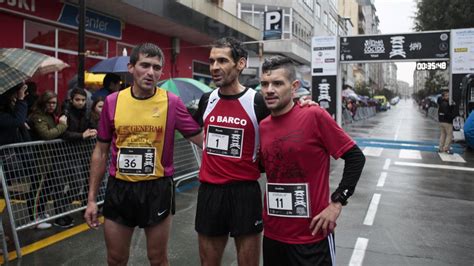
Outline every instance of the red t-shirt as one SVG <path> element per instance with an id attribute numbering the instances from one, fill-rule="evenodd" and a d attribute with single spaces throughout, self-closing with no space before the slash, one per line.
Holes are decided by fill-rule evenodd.
<path id="1" fill-rule="evenodd" d="M 269 116 L 260 123 L 261 150 L 263 162 L 267 176 L 268 183 L 276 183 L 280 184 L 297 183 L 307 184 L 307 194 L 309 199 L 306 218 L 269 215 L 267 207 L 268 190 L 265 194 L 265 199 L 263 215 L 264 221 L 264 235 L 269 238 L 289 244 L 302 244 L 318 242 L 324 238 L 322 232 L 312 237 L 310 227 L 311 219 L 328 206 L 330 197 L 329 182 L 330 154 L 336 160 L 355 145 L 354 141 L 344 132 L 324 109 L 314 106 L 306 108 L 295 106 L 287 113 L 278 117 Z M 298 198 L 293 197 L 293 201 L 285 200 L 293 205 L 297 204 Z M 270 207 L 275 200 L 284 200 L 275 198 L 272 193 Z"/>

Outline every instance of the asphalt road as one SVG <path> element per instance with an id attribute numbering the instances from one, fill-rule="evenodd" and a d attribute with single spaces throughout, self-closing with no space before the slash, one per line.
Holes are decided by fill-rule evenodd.
<path id="1" fill-rule="evenodd" d="M 375 117 L 346 126 L 346 131 L 357 140 L 367 157 L 366 165 L 355 193 L 348 205 L 343 208 L 336 231 L 336 247 L 337 265 L 473 265 L 474 254 L 472 250 L 474 239 L 474 152 L 466 152 L 460 146 L 456 146 L 454 155 L 438 154 L 436 145 L 439 132 L 437 122 L 425 117 L 410 101 L 402 101 L 387 112 L 380 113 Z M 86 231 L 13 261 L 9 265 L 106 265 L 106 255 L 102 229 Z M 196 234 L 194 230 L 194 220 L 197 192 L 197 182 L 192 182 L 180 187 L 177 196 L 177 212 L 173 219 L 173 224 L 169 249 L 170 265 L 199 265 L 199 259 Z M 144 232 L 137 229 L 132 240 L 131 254 L 129 265 L 148 265 Z M 336 187 L 342 175 L 343 160 L 331 162 L 331 189 Z M 223 265 L 237 265 L 234 246 L 230 240 L 223 259 Z M 266 182 L 264 176 L 260 182 Z M 30 234 L 36 234 L 33 229 Z"/>

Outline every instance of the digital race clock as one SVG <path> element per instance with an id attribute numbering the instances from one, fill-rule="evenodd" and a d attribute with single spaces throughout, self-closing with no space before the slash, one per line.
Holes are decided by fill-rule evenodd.
<path id="1" fill-rule="evenodd" d="M 448 66 L 448 63 L 445 61 L 425 61 L 421 62 L 417 62 L 416 65 L 416 70 L 446 70 Z"/>

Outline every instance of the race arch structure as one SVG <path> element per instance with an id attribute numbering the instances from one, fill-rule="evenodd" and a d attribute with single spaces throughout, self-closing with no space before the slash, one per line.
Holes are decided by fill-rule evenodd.
<path id="1" fill-rule="evenodd" d="M 474 28 L 464 29 L 408 33 L 380 35 L 334 36 L 318 36 L 312 38 L 312 56 L 311 60 L 312 86 L 312 98 L 329 112 L 340 126 L 342 115 L 342 85 L 341 64 L 356 63 L 397 62 L 405 62 L 414 61 L 418 62 L 420 68 L 443 67 L 442 62 L 447 62 L 450 80 L 449 79 L 450 100 L 459 104 L 461 96 L 460 84 L 463 77 L 470 73 L 474 73 Z"/>

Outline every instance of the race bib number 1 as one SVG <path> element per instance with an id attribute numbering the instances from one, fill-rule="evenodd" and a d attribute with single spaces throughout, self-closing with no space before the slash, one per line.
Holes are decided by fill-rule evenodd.
<path id="1" fill-rule="evenodd" d="M 206 150 L 208 154 L 212 154 L 222 156 L 241 158 L 242 152 L 242 146 L 244 133 L 243 129 L 213 126 L 209 126 L 206 139 Z"/>
<path id="2" fill-rule="evenodd" d="M 306 183 L 293 184 L 271 183 L 267 183 L 266 195 L 267 203 L 267 215 L 296 218 L 306 218 L 310 217 L 310 211 L 308 192 L 308 184 Z"/>
<path id="3" fill-rule="evenodd" d="M 155 168 L 155 156 L 156 148 L 120 148 L 117 161 L 118 170 L 121 174 L 136 175 L 147 175 L 154 174 Z"/>

